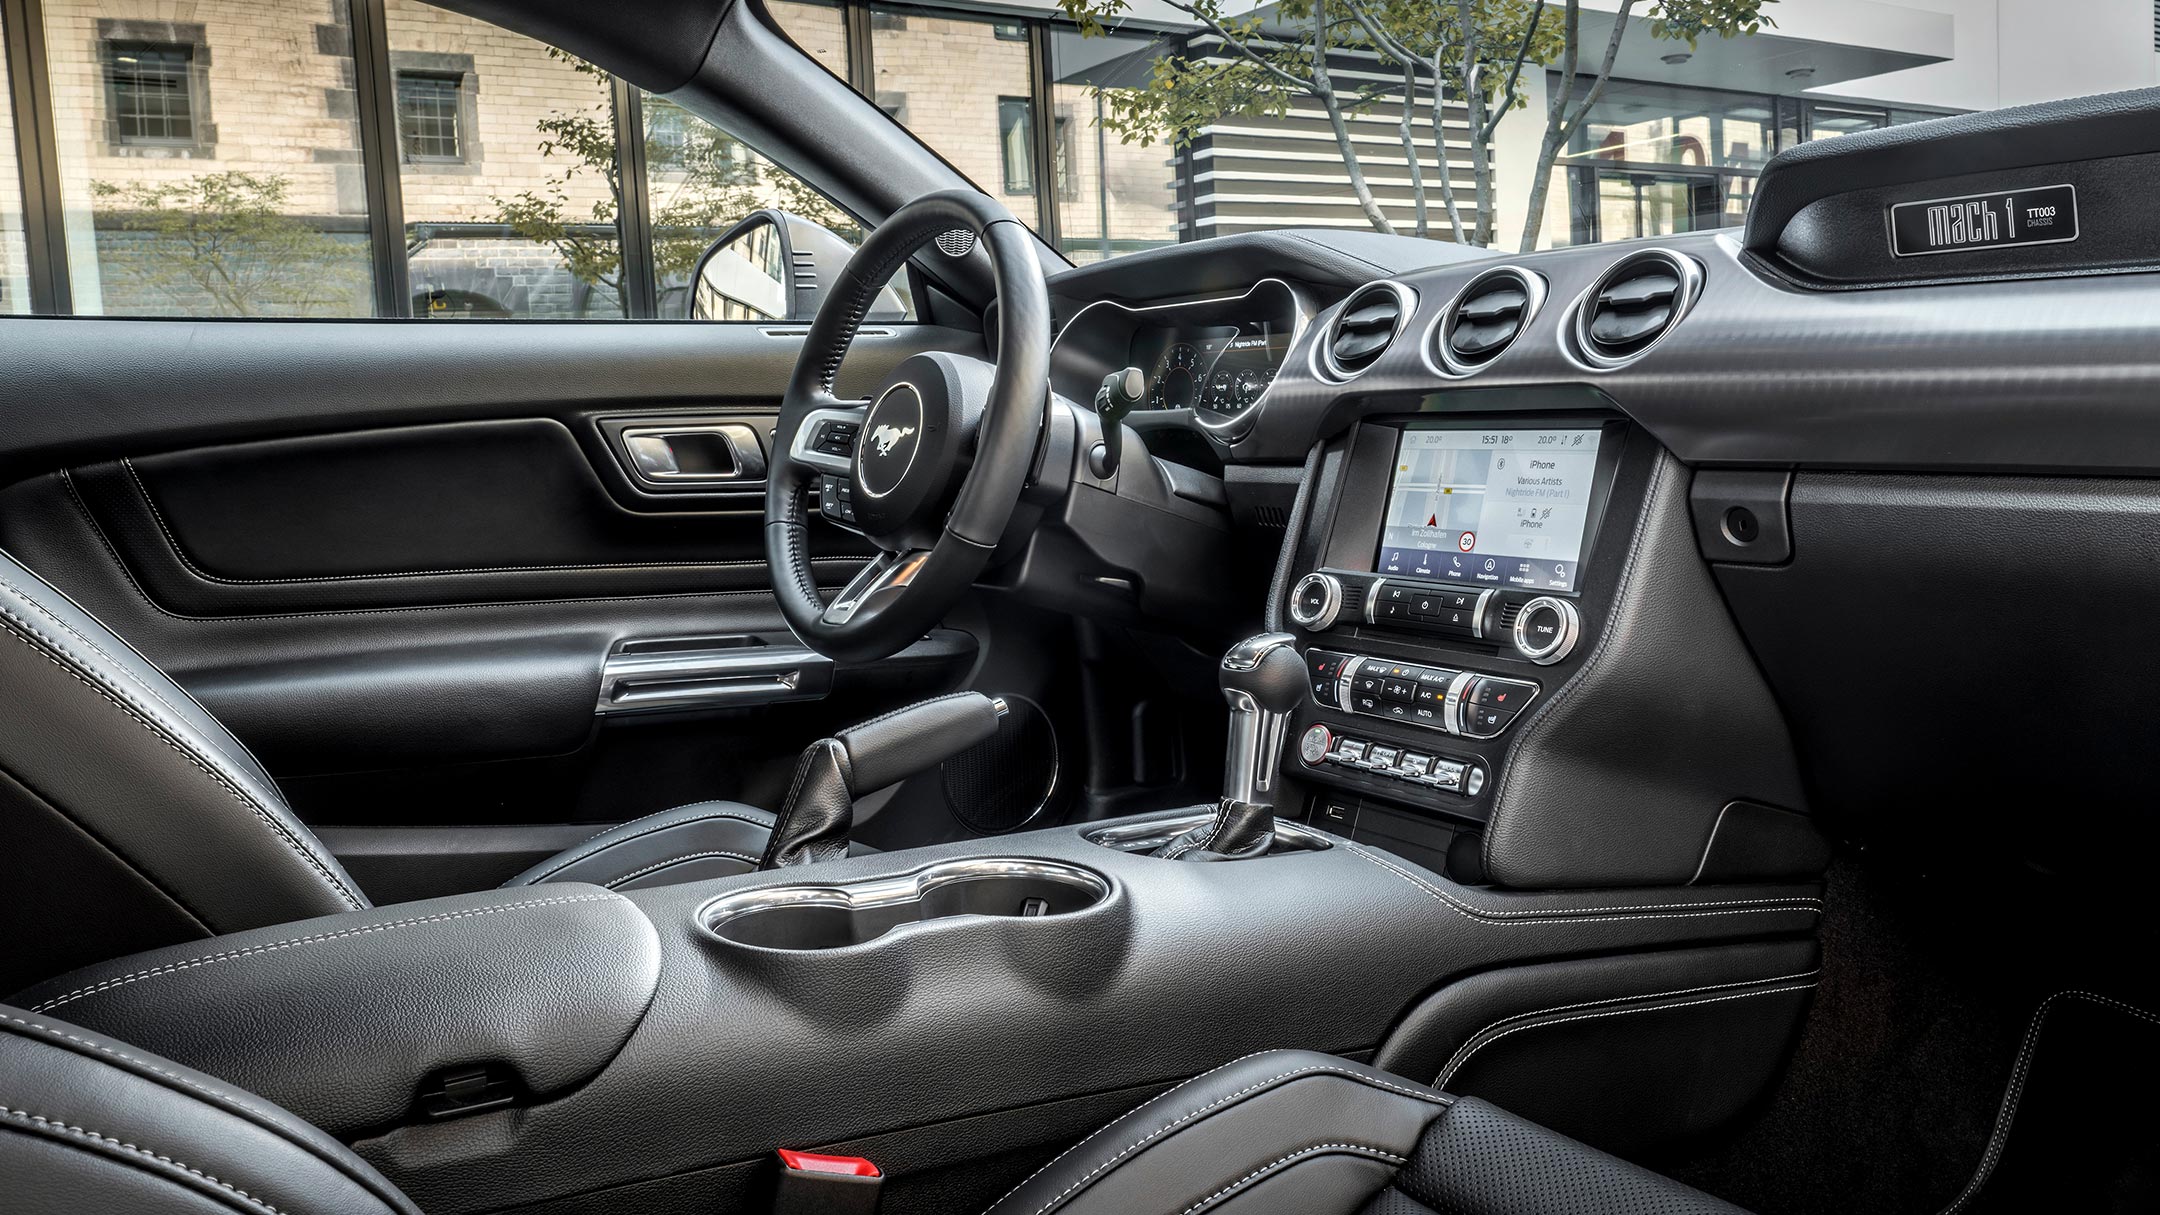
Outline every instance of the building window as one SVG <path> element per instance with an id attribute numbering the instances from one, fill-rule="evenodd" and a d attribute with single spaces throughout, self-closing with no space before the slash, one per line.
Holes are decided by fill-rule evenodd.
<path id="1" fill-rule="evenodd" d="M 1033 195 L 1035 191 L 1035 167 L 1032 107 L 1030 99 L 1021 97 L 1000 97 L 998 105 L 1003 188 L 1005 193 L 1016 195 Z"/>
<path id="2" fill-rule="evenodd" d="M 197 142 L 193 46 L 109 41 L 106 45 L 106 75 L 112 125 L 112 143 L 121 146 L 190 146 Z"/>
<path id="3" fill-rule="evenodd" d="M 401 71 L 396 77 L 396 102 L 403 155 L 411 161 L 459 161 L 464 158 L 461 117 L 462 76 Z"/>
<path id="4" fill-rule="evenodd" d="M 1033 105 L 1028 97 L 1000 97 L 998 106 L 1003 192 L 1009 195 L 1027 196 L 1036 193 L 1035 172 Z M 1053 119 L 1055 166 L 1059 196 L 1066 199 L 1077 198 L 1077 186 L 1073 176 L 1073 134 L 1071 117 L 1061 113 Z"/>

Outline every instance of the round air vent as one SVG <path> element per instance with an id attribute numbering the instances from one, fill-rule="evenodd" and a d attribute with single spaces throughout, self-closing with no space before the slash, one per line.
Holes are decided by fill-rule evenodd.
<path id="1" fill-rule="evenodd" d="M 1360 374 L 1375 362 L 1404 327 L 1417 299 L 1410 289 L 1396 282 L 1380 281 L 1361 287 L 1348 298 L 1330 327 L 1321 348 L 1322 360 L 1335 378 L 1345 380 Z"/>
<path id="2" fill-rule="evenodd" d="M 1492 361 L 1518 337 L 1542 304 L 1546 292 L 1541 277 L 1513 267 L 1499 267 L 1474 277 L 1446 312 L 1439 325 L 1437 347 L 1439 357 L 1449 370 L 1465 375 Z"/>
<path id="3" fill-rule="evenodd" d="M 973 248 L 976 242 L 976 234 L 964 228 L 957 228 L 942 232 L 936 236 L 934 242 L 939 251 L 949 257 L 958 258 L 966 256 Z"/>
<path id="4" fill-rule="evenodd" d="M 1049 806 L 1058 792 L 1060 771 L 1056 732 L 1047 714 L 1031 699 L 1004 693 L 1008 708 L 994 736 L 946 761 L 941 767 L 943 789 L 950 812 L 969 829 L 979 834 L 998 834 L 1024 827 Z"/>
<path id="5" fill-rule="evenodd" d="M 1595 366 L 1614 367 L 1638 357 L 1671 330 L 1692 303 L 1701 286 L 1701 271 L 1692 260 L 1665 250 L 1652 249 L 1630 255 L 1609 268 L 1586 295 L 1577 316 L 1577 339 L 1582 355 Z"/>

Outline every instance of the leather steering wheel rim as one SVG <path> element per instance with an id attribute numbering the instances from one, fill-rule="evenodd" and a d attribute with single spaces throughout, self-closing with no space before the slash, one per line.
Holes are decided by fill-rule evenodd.
<path id="1" fill-rule="evenodd" d="M 1032 234 L 1001 204 L 973 190 L 950 190 L 926 195 L 906 204 L 873 231 L 826 294 L 805 340 L 776 423 L 766 498 L 766 555 L 776 597 L 790 629 L 808 646 L 839 661 L 870 661 L 896 654 L 936 625 L 974 582 L 1001 540 L 1030 473 L 1047 406 L 1051 331 L 1047 291 Z M 870 403 L 842 401 L 834 389 L 843 358 L 880 290 L 907 259 L 940 235 L 958 229 L 975 234 L 992 264 L 999 310 L 994 365 L 970 464 L 935 543 L 926 550 L 883 550 L 830 605 L 820 593 L 810 561 L 808 491 L 833 470 L 806 463 L 800 434 L 813 419 L 858 418 L 851 478 L 859 487 Z"/>

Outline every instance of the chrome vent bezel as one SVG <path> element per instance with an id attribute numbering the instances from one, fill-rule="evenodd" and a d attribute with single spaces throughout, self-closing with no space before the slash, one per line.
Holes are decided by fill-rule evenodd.
<path id="1" fill-rule="evenodd" d="M 1609 370 L 1629 365 L 1648 354 L 1680 325 L 1702 292 L 1703 270 L 1694 259 L 1668 249 L 1652 248 L 1628 254 L 1607 267 L 1577 299 L 1570 329 L 1574 356 L 1592 369 Z M 1598 299 L 1613 283 L 1648 262 L 1658 262 L 1673 272 L 1678 281 L 1669 317 L 1653 337 L 1632 349 L 1617 355 L 1601 348 L 1591 335 Z"/>
<path id="2" fill-rule="evenodd" d="M 1377 280 L 1360 287 L 1347 296 L 1316 346 L 1316 354 L 1326 377 L 1338 383 L 1348 382 L 1370 370 L 1392 347 L 1410 325 L 1417 306 L 1417 293 L 1405 284 L 1392 280 Z M 1385 292 L 1394 296 L 1398 309 L 1396 321 L 1387 338 L 1365 363 L 1354 370 L 1344 369 L 1335 358 L 1334 349 L 1343 319 L 1351 313 L 1361 299 L 1374 292 Z"/>
<path id="3" fill-rule="evenodd" d="M 1455 376 L 1468 376 L 1484 369 L 1507 353 L 1529 329 L 1547 300 L 1549 289 L 1543 276 L 1518 266 L 1504 265 L 1484 270 L 1471 278 L 1440 313 L 1428 338 L 1428 349 L 1442 371 Z M 1514 279 L 1521 286 L 1526 297 L 1516 329 L 1497 349 L 1474 361 L 1462 359 L 1450 346 L 1450 333 L 1464 305 L 1494 280 L 1500 278 Z"/>

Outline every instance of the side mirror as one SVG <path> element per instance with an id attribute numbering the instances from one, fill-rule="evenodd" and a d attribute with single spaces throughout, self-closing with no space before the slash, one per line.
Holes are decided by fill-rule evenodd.
<path id="1" fill-rule="evenodd" d="M 835 284 L 854 251 L 846 241 L 825 227 L 788 212 L 768 208 L 753 212 L 709 245 L 695 265 L 691 281 L 690 315 L 694 320 L 768 322 L 805 322 L 813 320 L 826 292 Z M 865 320 L 894 321 L 906 318 L 906 300 L 890 285 L 881 288 Z"/>

